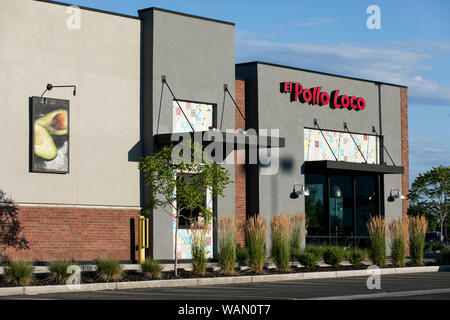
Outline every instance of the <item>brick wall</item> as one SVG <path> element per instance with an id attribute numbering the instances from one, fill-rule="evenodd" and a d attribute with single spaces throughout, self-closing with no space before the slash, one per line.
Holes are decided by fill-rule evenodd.
<path id="1" fill-rule="evenodd" d="M 12 245 L 6 245 L 4 241 L 0 241 L 0 255 L 4 258 L 17 261 L 47 261 L 62 260 L 91 261 L 97 258 L 112 258 L 122 260 L 134 260 L 134 245 L 137 241 L 137 224 L 140 210 L 132 209 L 100 209 L 53 207 L 18 207 L 16 216 L 13 220 L 19 223 L 21 231 L 17 236 L 26 241 L 28 248 L 16 250 Z M 134 234 L 132 237 L 133 228 L 134 224 Z"/>
<path id="2" fill-rule="evenodd" d="M 245 164 L 238 164 L 237 158 L 245 159 L 245 150 L 239 150 L 235 152 L 235 219 L 240 226 L 246 221 L 246 177 Z M 235 80 L 235 100 L 241 111 L 245 115 L 245 80 Z M 237 109 L 235 109 L 235 128 L 244 130 L 247 128 L 244 120 Z M 240 227 L 237 233 L 237 242 L 242 245 L 245 245 L 245 236 L 242 227 Z"/>
<path id="3" fill-rule="evenodd" d="M 400 88 L 401 98 L 401 149 L 401 153 L 402 165 L 405 171 L 402 177 L 402 194 L 407 196 L 409 188 L 409 154 L 408 131 L 408 109 L 407 92 L 407 88 Z M 409 205 L 409 200 L 405 198 L 402 202 L 402 213 L 405 218 Z"/>

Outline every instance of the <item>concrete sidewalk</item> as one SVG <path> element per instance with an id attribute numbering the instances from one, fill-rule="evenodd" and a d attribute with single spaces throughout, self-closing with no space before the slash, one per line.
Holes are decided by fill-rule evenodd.
<path id="1" fill-rule="evenodd" d="M 334 299 L 343 300 L 366 299 L 415 299 L 450 300 L 450 272 L 429 272 L 425 273 L 401 274 L 385 275 L 381 277 L 381 288 L 377 290 L 369 290 L 367 286 L 367 276 L 357 277 L 337 278 L 306 280 L 276 281 L 218 285 L 148 288 L 139 288 L 123 290 L 109 290 L 84 292 L 50 293 L 35 295 L 27 295 L 19 294 L 14 296 L 0 297 L 0 300 L 188 300 L 192 301 L 199 300 L 246 300 L 261 301 L 273 300 Z"/>

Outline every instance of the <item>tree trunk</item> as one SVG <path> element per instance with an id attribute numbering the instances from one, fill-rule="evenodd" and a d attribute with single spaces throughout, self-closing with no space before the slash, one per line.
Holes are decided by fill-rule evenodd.
<path id="1" fill-rule="evenodd" d="M 176 278 L 177 276 L 177 268 L 178 264 L 177 249 L 178 230 L 179 220 L 179 209 L 177 209 L 176 221 L 175 238 L 174 253 L 175 257 L 174 264 L 174 272 Z"/>

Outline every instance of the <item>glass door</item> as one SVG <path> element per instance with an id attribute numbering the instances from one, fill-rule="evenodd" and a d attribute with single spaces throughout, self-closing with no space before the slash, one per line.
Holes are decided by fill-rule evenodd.
<path id="1" fill-rule="evenodd" d="M 329 212 L 330 222 L 330 236 L 335 237 L 350 236 L 354 236 L 353 211 L 353 185 L 351 176 L 344 176 L 332 175 L 330 178 Z"/>

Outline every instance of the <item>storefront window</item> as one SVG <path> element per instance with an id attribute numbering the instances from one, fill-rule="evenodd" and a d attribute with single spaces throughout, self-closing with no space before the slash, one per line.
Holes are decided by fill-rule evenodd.
<path id="1" fill-rule="evenodd" d="M 305 208 L 308 224 L 308 235 L 324 236 L 328 235 L 328 216 L 324 209 L 324 201 L 326 197 L 327 185 L 327 180 L 325 175 L 315 174 L 307 174 L 306 177 L 306 187 L 309 191 L 310 195 L 305 198 Z"/>
<path id="2" fill-rule="evenodd" d="M 376 206 L 377 200 L 376 193 L 376 177 L 372 176 L 355 176 L 356 202 L 356 236 L 368 236 L 368 233 L 366 225 L 370 217 L 376 215 Z"/>
<path id="3" fill-rule="evenodd" d="M 331 236 L 354 236 L 353 223 L 353 199 L 352 176 L 330 176 L 330 193 L 329 202 L 330 224 L 330 228 Z"/>
<path id="4" fill-rule="evenodd" d="M 378 176 L 374 175 L 342 175 L 309 173 L 305 175 L 306 187 L 309 191 L 311 195 L 305 197 L 305 210 L 307 218 L 308 227 L 307 240 L 308 244 L 317 244 L 321 243 L 349 245 L 350 244 L 360 244 L 365 241 L 368 236 L 367 223 L 370 217 L 378 214 L 379 201 L 378 194 Z"/>

